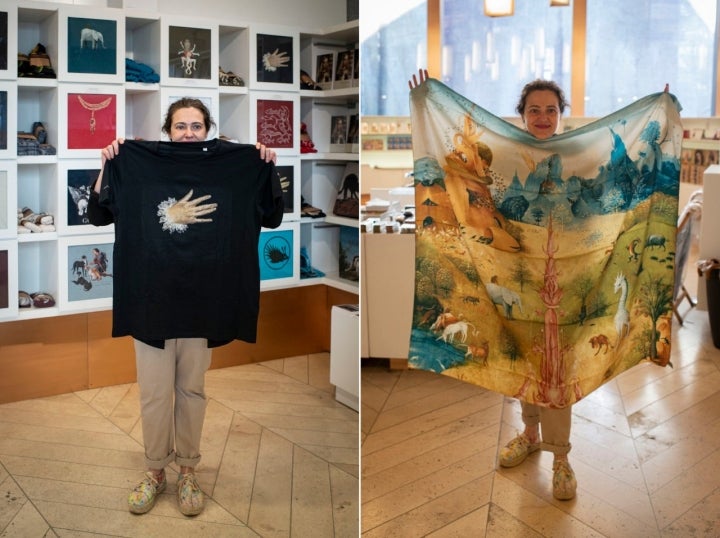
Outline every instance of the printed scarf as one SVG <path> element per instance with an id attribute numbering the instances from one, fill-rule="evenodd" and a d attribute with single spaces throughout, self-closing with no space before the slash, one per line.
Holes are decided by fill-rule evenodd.
<path id="1" fill-rule="evenodd" d="M 409 366 L 445 374 L 540 406 L 562 408 L 573 404 L 618 374 L 645 360 L 666 366 L 670 353 L 682 126 L 679 103 L 671 93 L 651 94 L 608 116 L 542 141 L 455 93 L 439 81 L 431 79 L 410 91 L 417 227 L 414 304 Z"/>

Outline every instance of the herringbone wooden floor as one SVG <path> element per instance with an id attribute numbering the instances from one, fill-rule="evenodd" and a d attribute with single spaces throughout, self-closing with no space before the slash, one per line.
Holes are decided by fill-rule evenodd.
<path id="1" fill-rule="evenodd" d="M 497 451 L 522 428 L 518 401 L 452 379 L 424 371 L 391 371 L 378 363 L 362 367 L 362 529 L 364 538 L 429 536 L 436 537 L 706 537 L 720 537 L 720 391 L 720 350 L 713 347 L 706 310 L 691 310 L 683 327 L 673 324 L 673 369 L 644 364 L 625 372 L 574 406 L 571 459 L 578 481 L 578 495 L 573 501 L 557 501 L 551 496 L 552 454 L 537 452 L 515 469 L 496 468 Z"/>
<path id="2" fill-rule="evenodd" d="M 126 495 L 141 478 L 144 465 L 137 385 L 131 384 L 0 405 L 0 537 L 158 536 L 180 536 L 347 537 L 358 536 L 358 413 L 336 402 L 329 381 L 329 354 L 319 354 L 209 371 L 205 387 L 209 398 L 201 450 L 203 458 L 197 469 L 199 482 L 209 499 L 202 515 L 189 519 L 179 514 L 172 486 L 174 473 L 168 472 L 169 486 L 151 512 L 138 517 L 127 512 Z"/>

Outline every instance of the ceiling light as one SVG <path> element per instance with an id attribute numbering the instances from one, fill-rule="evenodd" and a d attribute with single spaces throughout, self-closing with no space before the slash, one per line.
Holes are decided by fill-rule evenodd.
<path id="1" fill-rule="evenodd" d="M 514 14 L 514 0 L 484 0 L 484 15 L 491 17 L 497 17 L 510 16 Z"/>

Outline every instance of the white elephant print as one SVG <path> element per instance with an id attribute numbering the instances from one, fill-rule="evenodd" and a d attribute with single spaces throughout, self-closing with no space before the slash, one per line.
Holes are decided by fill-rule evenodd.
<path id="1" fill-rule="evenodd" d="M 486 284 L 487 293 L 494 304 L 503 306 L 506 319 L 513 319 L 513 314 L 512 310 L 514 305 L 517 305 L 521 313 L 523 313 L 521 299 L 518 293 L 505 287 L 493 282 Z"/>

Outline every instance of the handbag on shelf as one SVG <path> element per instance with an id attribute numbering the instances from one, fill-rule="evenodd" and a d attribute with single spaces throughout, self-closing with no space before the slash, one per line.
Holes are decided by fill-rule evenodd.
<path id="1" fill-rule="evenodd" d="M 357 162 L 346 164 L 345 168 L 334 205 L 333 214 L 337 216 L 349 218 L 359 218 L 359 167 Z"/>

